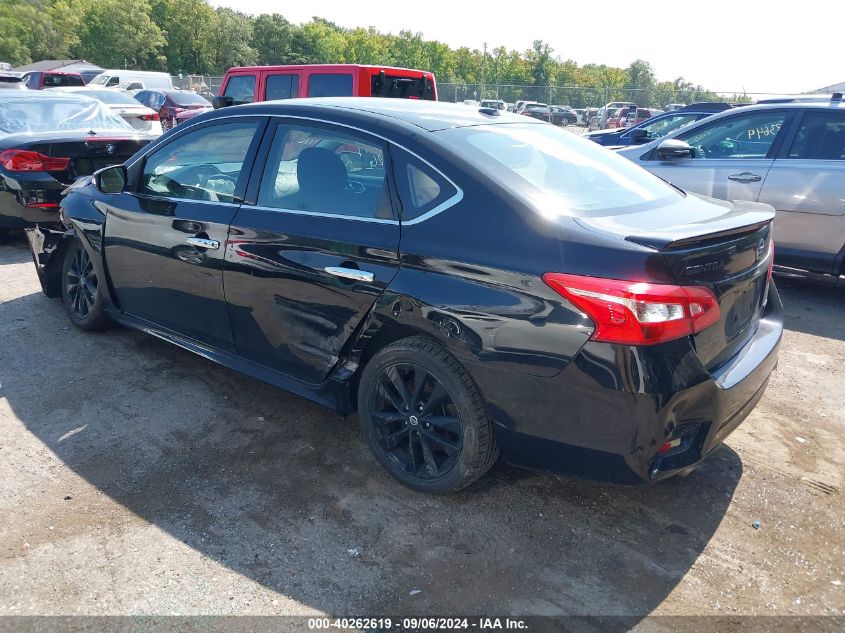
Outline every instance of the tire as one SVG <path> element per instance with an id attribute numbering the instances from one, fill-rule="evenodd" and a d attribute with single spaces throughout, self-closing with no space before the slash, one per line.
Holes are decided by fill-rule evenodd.
<path id="1" fill-rule="evenodd" d="M 99 283 L 89 255 L 79 240 L 74 240 L 67 248 L 62 267 L 61 290 L 62 301 L 69 319 L 79 328 L 86 331 L 95 331 L 107 328 L 112 323 L 103 311 L 102 300 L 102 295 L 99 289 Z"/>
<path id="2" fill-rule="evenodd" d="M 494 433 L 481 393 L 465 369 L 446 351 L 428 340 L 414 337 L 394 342 L 378 352 L 364 368 L 358 388 L 358 412 L 361 431 L 367 443 L 382 466 L 403 484 L 418 491 L 436 494 L 454 493 L 475 482 L 490 469 L 498 457 Z"/>

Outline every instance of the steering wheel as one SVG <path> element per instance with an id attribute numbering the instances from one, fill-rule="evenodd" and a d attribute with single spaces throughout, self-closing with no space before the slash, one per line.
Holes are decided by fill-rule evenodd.
<path id="1" fill-rule="evenodd" d="M 346 190 L 354 194 L 360 194 L 365 193 L 366 187 L 361 183 L 357 181 L 351 180 L 347 180 L 347 183 L 345 187 Z"/>

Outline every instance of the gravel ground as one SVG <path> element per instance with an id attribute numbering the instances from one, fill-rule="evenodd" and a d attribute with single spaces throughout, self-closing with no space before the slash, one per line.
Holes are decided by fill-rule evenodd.
<path id="1" fill-rule="evenodd" d="M 400 486 L 380 469 L 359 438 L 356 422 L 138 332 L 119 328 L 97 335 L 72 329 L 59 302 L 42 296 L 27 249 L 21 242 L 0 249 L 0 615 L 67 614 L 583 614 L 622 615 L 674 614 L 845 615 L 845 506 L 842 495 L 845 454 L 845 289 L 826 284 L 781 280 L 787 326 L 778 369 L 760 405 L 717 453 L 688 478 L 677 478 L 649 487 L 618 487 L 537 474 L 499 465 L 482 481 L 459 495 L 443 498 L 420 495 Z"/>

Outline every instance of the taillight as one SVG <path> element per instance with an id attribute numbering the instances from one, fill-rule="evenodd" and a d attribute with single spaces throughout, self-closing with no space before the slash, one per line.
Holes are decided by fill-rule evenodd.
<path id="1" fill-rule="evenodd" d="M 157 113 L 151 113 L 153 114 L 148 114 L 142 115 L 139 117 L 141 120 L 148 121 L 159 121 L 161 116 Z"/>
<path id="2" fill-rule="evenodd" d="M 6 170 L 14 172 L 34 172 L 63 171 L 68 169 L 70 162 L 70 158 L 46 156 L 37 152 L 27 150 L 10 149 L 0 152 L 0 163 Z"/>
<path id="3" fill-rule="evenodd" d="M 680 286 L 618 280 L 557 273 L 545 273 L 542 278 L 549 286 L 587 314 L 594 323 L 595 329 L 591 338 L 601 342 L 646 345 L 660 343 L 692 335 L 718 322 L 720 318 L 720 309 L 715 295 L 707 288 L 696 286 Z"/>

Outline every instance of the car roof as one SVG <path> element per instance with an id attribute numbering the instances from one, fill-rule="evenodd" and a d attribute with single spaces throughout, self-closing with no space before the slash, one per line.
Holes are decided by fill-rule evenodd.
<path id="1" fill-rule="evenodd" d="M 328 97 L 293 99 L 278 101 L 268 101 L 230 107 L 214 111 L 220 113 L 237 110 L 242 113 L 259 114 L 277 114 L 282 113 L 300 116 L 336 115 L 340 110 L 359 118 L 371 118 L 376 121 L 431 131 L 460 127 L 506 123 L 536 124 L 541 125 L 546 124 L 526 117 L 497 110 L 492 114 L 489 109 L 469 108 L 464 104 L 419 100 L 366 97 Z"/>
<path id="2" fill-rule="evenodd" d="M 33 100 L 47 100 L 59 98 L 66 99 L 75 99 L 87 101 L 97 101 L 93 97 L 87 96 L 78 92 L 73 92 L 54 90 L 51 89 L 47 90 L 33 90 L 9 92 L 2 92 L 2 98 L 8 97 L 23 98 Z"/>

